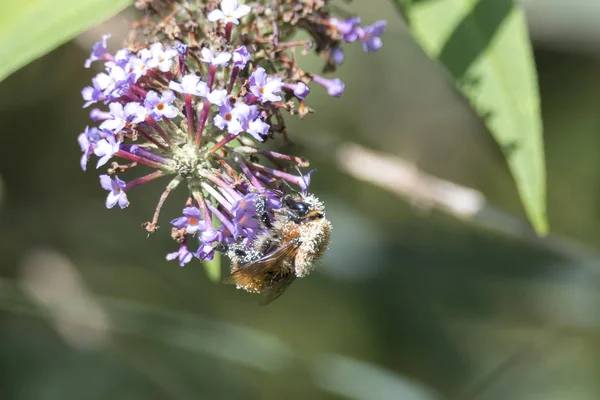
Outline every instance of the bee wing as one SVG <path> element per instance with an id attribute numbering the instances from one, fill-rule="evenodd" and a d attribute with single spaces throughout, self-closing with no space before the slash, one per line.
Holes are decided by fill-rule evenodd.
<path id="1" fill-rule="evenodd" d="M 276 249 L 272 252 L 265 255 L 257 260 L 244 264 L 234 271 L 228 276 L 224 278 L 223 283 L 230 284 L 234 284 L 260 292 L 265 289 L 267 275 L 274 275 L 285 258 L 292 258 L 300 245 L 294 241 L 289 241 Z"/>
<path id="2" fill-rule="evenodd" d="M 263 297 L 259 303 L 261 306 L 265 306 L 269 304 L 282 295 L 296 278 L 295 272 L 290 272 L 286 277 L 282 279 L 274 285 L 266 289 Z"/>

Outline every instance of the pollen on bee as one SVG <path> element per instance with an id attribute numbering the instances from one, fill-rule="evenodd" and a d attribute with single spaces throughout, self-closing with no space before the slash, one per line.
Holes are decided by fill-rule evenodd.
<path id="1" fill-rule="evenodd" d="M 317 261 L 322 257 L 330 242 L 330 234 L 332 227 L 331 223 L 327 219 L 324 218 L 310 223 L 303 224 L 300 228 L 300 237 L 302 242 L 295 259 L 295 268 L 296 276 L 301 277 L 307 276 L 315 267 Z"/>

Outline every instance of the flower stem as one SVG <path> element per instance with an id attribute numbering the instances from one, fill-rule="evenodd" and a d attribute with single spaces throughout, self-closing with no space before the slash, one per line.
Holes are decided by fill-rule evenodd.
<path id="1" fill-rule="evenodd" d="M 122 145 L 123 149 L 133 154 L 150 159 L 150 160 L 164 164 L 167 164 L 168 162 L 166 159 L 153 153 L 149 151 L 144 148 L 137 145 Z"/>
<path id="2" fill-rule="evenodd" d="M 137 162 L 137 163 L 146 165 L 160 170 L 164 170 L 167 166 L 167 165 L 153 161 L 143 157 L 138 156 L 123 150 L 118 150 L 114 155 L 128 160 Z"/>
<path id="3" fill-rule="evenodd" d="M 262 185 L 262 184 L 250 170 L 246 164 L 240 159 L 236 160 L 240 166 L 240 167 L 252 184 L 254 186 L 258 189 L 264 189 L 264 185 Z"/>
<path id="4" fill-rule="evenodd" d="M 230 202 L 234 202 L 242 198 L 242 197 L 226 183 L 217 177 L 211 174 L 207 174 L 205 177 L 209 180 L 216 184 L 219 188 L 223 189 L 225 193 L 227 193 L 231 198 Z"/>
<path id="5" fill-rule="evenodd" d="M 213 229 L 212 221 L 212 217 L 206 203 L 205 199 L 201 192 L 197 191 L 192 191 L 192 195 L 198 204 L 199 207 L 202 212 L 205 224 L 205 231 L 209 231 L 209 227 Z"/>
<path id="6" fill-rule="evenodd" d="M 231 38 L 233 26 L 233 24 L 232 22 L 228 22 L 226 25 L 225 32 L 225 37 L 228 43 L 230 43 L 231 42 Z"/>
<path id="7" fill-rule="evenodd" d="M 205 190 L 211 195 L 224 207 L 228 209 L 231 209 L 232 204 L 228 201 L 227 201 L 223 195 L 222 195 L 210 185 L 208 183 L 204 182 L 201 185 L 204 190 Z"/>
<path id="8" fill-rule="evenodd" d="M 227 90 L 227 93 L 230 94 L 232 90 L 240 68 L 236 66 L 234 66 L 231 73 L 230 79 Z"/>
<path id="9" fill-rule="evenodd" d="M 161 143 L 149 133 L 144 130 L 140 125 L 138 125 L 135 130 L 135 132 L 139 133 L 146 139 L 154 144 L 158 147 L 165 151 L 169 150 L 168 149 L 165 145 Z"/>
<path id="10" fill-rule="evenodd" d="M 241 146 L 236 148 L 236 152 L 251 154 L 255 154 L 257 153 L 263 155 L 272 161 L 276 160 L 280 160 L 291 161 L 298 165 L 298 167 L 303 168 L 308 167 L 310 164 L 306 158 L 302 157 L 293 156 L 259 148 L 248 146 Z"/>
<path id="11" fill-rule="evenodd" d="M 212 89 L 214 81 L 215 73 L 216 75 L 217 66 L 211 64 L 209 68 L 209 72 L 207 80 L 207 85 L 210 91 L 212 91 Z"/>
<path id="12" fill-rule="evenodd" d="M 147 123 L 154 128 L 162 139 L 167 143 L 169 147 L 173 145 L 172 144 L 167 134 L 163 129 L 152 117 L 148 116 L 146 119 L 146 123 Z"/>
<path id="13" fill-rule="evenodd" d="M 193 124 L 193 118 L 192 99 L 192 95 L 190 94 L 184 94 L 185 104 L 186 110 L 186 114 L 188 125 L 188 138 L 191 142 L 193 139 L 193 131 L 194 133 Z"/>
<path id="14" fill-rule="evenodd" d="M 154 213 L 152 221 L 143 225 L 146 230 L 150 233 L 155 232 L 158 228 L 157 224 L 160 213 L 165 202 L 171 192 L 178 186 L 182 179 L 180 176 L 175 177 L 167 186 L 164 192 L 162 193 Z"/>
<path id="15" fill-rule="evenodd" d="M 207 153 L 213 153 L 215 152 L 231 141 L 237 137 L 237 135 L 233 134 L 228 134 L 210 149 L 209 149 Z"/>
<path id="16" fill-rule="evenodd" d="M 302 187 L 302 183 L 303 177 L 284 172 L 280 170 L 271 169 L 260 164 L 250 163 L 250 168 L 255 169 L 253 170 L 261 171 L 267 175 L 270 175 L 277 178 L 283 179 L 298 186 Z"/>
<path id="17" fill-rule="evenodd" d="M 207 119 L 211 104 L 208 100 L 207 101 L 205 98 L 203 107 L 198 123 L 197 131 L 196 132 L 196 136 L 194 144 L 198 147 L 200 147 L 201 139 L 202 141 L 203 131 L 204 127 Z"/>
<path id="18" fill-rule="evenodd" d="M 164 172 L 159 170 L 152 173 L 133 180 L 126 184 L 125 188 L 122 190 L 126 191 L 158 178 L 164 176 Z"/>
<path id="19" fill-rule="evenodd" d="M 209 204 L 208 207 L 224 226 L 233 234 L 234 230 L 234 228 L 229 219 L 222 214 L 217 208 Z"/>

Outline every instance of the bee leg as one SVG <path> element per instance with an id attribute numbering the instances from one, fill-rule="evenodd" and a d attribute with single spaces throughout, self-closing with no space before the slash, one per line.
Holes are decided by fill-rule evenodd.
<path id="1" fill-rule="evenodd" d="M 224 254 L 228 252 L 229 250 L 229 246 L 226 244 L 220 243 L 215 246 L 214 245 L 214 250 Z"/>

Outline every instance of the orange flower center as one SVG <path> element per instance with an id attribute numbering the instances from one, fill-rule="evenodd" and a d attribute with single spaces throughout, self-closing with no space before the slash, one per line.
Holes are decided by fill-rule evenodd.
<path id="1" fill-rule="evenodd" d="M 261 94 L 264 94 L 264 87 L 261 87 L 259 90 Z"/>
<path id="2" fill-rule="evenodd" d="M 157 106 L 157 109 L 160 111 L 162 111 L 164 108 L 165 107 L 163 103 L 159 103 Z"/>
<path id="3" fill-rule="evenodd" d="M 195 217 L 190 217 L 188 220 L 189 224 L 192 225 L 196 225 L 198 223 L 198 219 L 194 218 Z"/>
<path id="4" fill-rule="evenodd" d="M 225 116 L 225 120 L 230 121 L 232 120 L 232 115 L 229 113 L 228 112 Z"/>

